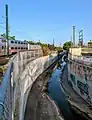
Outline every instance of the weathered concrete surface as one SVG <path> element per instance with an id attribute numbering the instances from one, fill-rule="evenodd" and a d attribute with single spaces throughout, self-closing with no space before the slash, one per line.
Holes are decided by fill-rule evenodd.
<path id="1" fill-rule="evenodd" d="M 29 94 L 28 100 L 27 103 L 25 115 L 24 120 L 63 120 L 60 116 L 59 111 L 58 113 L 58 109 L 53 101 L 47 96 L 46 91 L 46 86 L 48 79 L 49 81 L 50 75 L 49 73 L 52 71 L 49 70 L 47 74 L 47 71 L 46 71 L 39 77 L 38 78 L 35 83 L 34 83 L 32 88 Z"/>
<path id="2" fill-rule="evenodd" d="M 40 74 L 41 74 L 52 65 L 54 64 L 55 66 L 55 62 L 57 63 L 59 58 L 60 60 L 61 58 L 65 53 L 63 52 L 63 53 L 59 55 L 61 56 L 47 56 L 41 57 L 29 62 L 30 63 L 26 64 L 25 68 L 21 73 L 16 79 L 14 82 L 15 82 L 14 87 L 14 98 L 13 103 L 14 101 L 13 106 L 14 116 L 14 120 L 23 120 L 24 118 L 25 109 L 28 97 L 30 90 L 32 87 L 34 83 Z M 15 78 L 14 75 L 13 77 Z M 44 82 L 44 79 L 43 80 Z"/>
<path id="3" fill-rule="evenodd" d="M 68 100 L 70 104 L 72 109 L 76 111 L 76 112 L 82 116 L 84 116 L 86 119 L 91 120 L 92 118 L 92 110 L 87 103 L 87 102 L 82 99 L 74 90 L 75 89 L 71 89 L 73 88 L 68 84 L 67 78 L 68 80 L 68 71 L 67 66 L 66 66 L 64 71 L 62 81 L 63 79 L 62 84 L 62 85 L 64 89 L 67 94 L 66 95 L 68 96 Z"/>
<path id="4" fill-rule="evenodd" d="M 28 95 L 31 88 L 33 84 L 39 75 L 45 70 L 52 64 L 57 60 L 57 57 L 51 57 L 45 56 L 47 57 L 42 57 L 32 61 L 26 65 L 25 69 L 20 75 L 19 80 L 18 78 L 15 82 L 14 95 L 14 119 L 17 120 L 23 120 L 24 116 L 25 109 Z"/>

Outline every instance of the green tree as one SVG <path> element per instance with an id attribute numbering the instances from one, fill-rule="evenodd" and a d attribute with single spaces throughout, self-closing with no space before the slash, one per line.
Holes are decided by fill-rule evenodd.
<path id="1" fill-rule="evenodd" d="M 35 45 L 36 43 L 32 41 L 28 41 L 29 44 L 31 45 Z"/>
<path id="2" fill-rule="evenodd" d="M 8 39 L 11 40 L 15 40 L 15 36 L 8 36 Z M 4 38 L 6 38 L 6 34 L 4 33 L 0 35 Z"/>
<path id="3" fill-rule="evenodd" d="M 5 33 L 4 33 L 0 35 L 4 38 L 6 38 L 6 37 Z"/>
<path id="4" fill-rule="evenodd" d="M 40 41 L 35 44 L 40 45 L 42 44 L 42 43 Z"/>
<path id="5" fill-rule="evenodd" d="M 59 51 L 62 52 L 63 51 L 62 47 L 55 47 L 55 51 Z"/>
<path id="6" fill-rule="evenodd" d="M 11 40 L 15 40 L 15 36 L 9 36 L 10 41 Z"/>
<path id="7" fill-rule="evenodd" d="M 88 44 L 92 44 L 92 40 L 91 39 L 88 43 Z"/>
<path id="8" fill-rule="evenodd" d="M 63 45 L 63 49 L 69 51 L 69 49 L 71 46 L 71 41 L 67 42 L 66 41 Z"/>
<path id="9" fill-rule="evenodd" d="M 54 50 L 54 46 L 50 44 L 48 44 L 48 48 L 51 50 Z"/>

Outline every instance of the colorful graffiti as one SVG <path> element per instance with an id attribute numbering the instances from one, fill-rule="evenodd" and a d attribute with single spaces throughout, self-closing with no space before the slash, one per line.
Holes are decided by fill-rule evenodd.
<path id="1" fill-rule="evenodd" d="M 92 68 L 90 67 L 84 66 L 83 64 L 79 64 L 75 62 L 70 60 L 68 66 L 68 68 L 70 79 L 73 85 L 74 90 L 77 92 L 78 92 L 79 95 L 89 103 L 92 104 L 92 84 L 91 86 L 92 82 L 91 83 L 92 79 Z"/>
<path id="2" fill-rule="evenodd" d="M 75 84 L 76 86 L 75 77 L 73 74 L 70 74 L 70 77 L 74 85 Z"/>
<path id="3" fill-rule="evenodd" d="M 80 93 L 84 95 L 84 94 L 88 95 L 89 94 L 88 89 L 89 88 L 88 84 L 84 84 L 83 82 L 77 80 L 77 86 L 80 90 Z"/>
<path id="4" fill-rule="evenodd" d="M 77 80 L 77 87 L 79 88 L 81 95 L 86 95 L 86 101 L 91 104 L 92 104 L 90 95 L 89 94 L 89 85 L 87 83 L 85 84 L 80 81 Z"/>
<path id="5" fill-rule="evenodd" d="M 91 80 L 92 80 L 92 68 L 88 67 L 85 66 L 81 64 L 77 64 L 74 62 L 69 61 L 69 67 L 71 71 L 71 73 L 75 73 L 74 74 L 79 76 L 86 81 Z"/>

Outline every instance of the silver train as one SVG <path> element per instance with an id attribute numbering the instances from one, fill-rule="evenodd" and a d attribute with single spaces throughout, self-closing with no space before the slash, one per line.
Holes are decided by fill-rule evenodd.
<path id="1" fill-rule="evenodd" d="M 33 50 L 36 49 L 34 50 L 38 49 L 36 50 L 41 50 L 41 46 L 39 45 L 30 45 L 27 41 L 13 40 L 9 40 L 9 52 L 10 54 L 15 53 L 21 51 Z M 5 38 L 1 37 L 0 38 L 0 53 L 4 54 L 3 53 L 5 52 L 6 40 Z"/>

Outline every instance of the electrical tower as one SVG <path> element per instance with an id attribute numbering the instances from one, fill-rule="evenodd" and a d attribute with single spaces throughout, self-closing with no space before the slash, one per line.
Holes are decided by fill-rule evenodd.
<path id="1" fill-rule="evenodd" d="M 83 44 L 83 30 L 80 30 L 79 33 L 79 46 L 81 46 L 82 48 Z"/>

